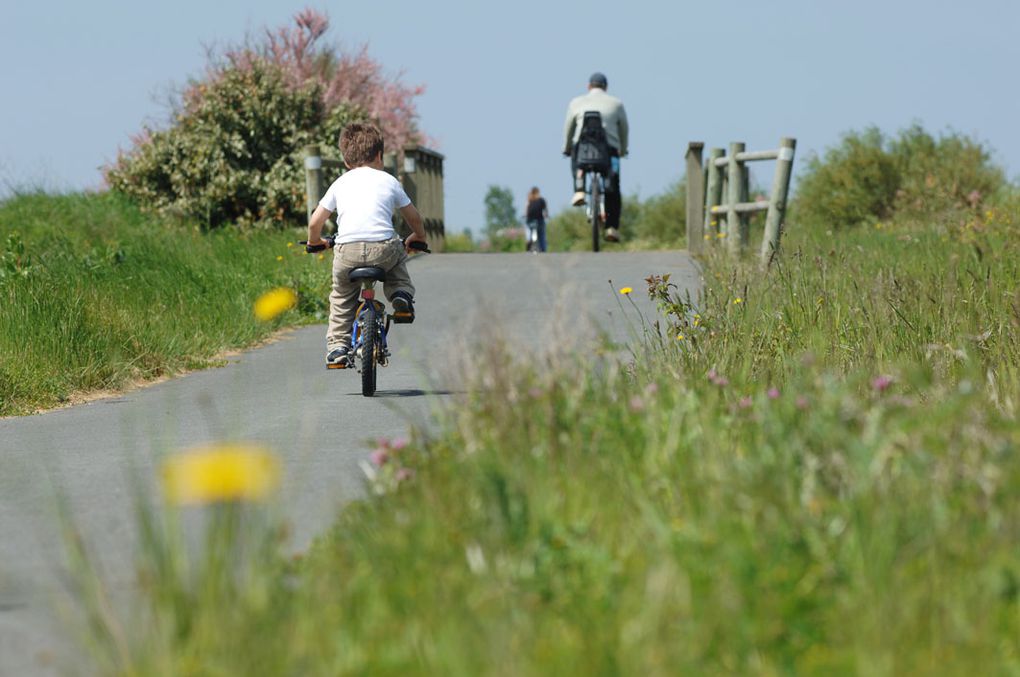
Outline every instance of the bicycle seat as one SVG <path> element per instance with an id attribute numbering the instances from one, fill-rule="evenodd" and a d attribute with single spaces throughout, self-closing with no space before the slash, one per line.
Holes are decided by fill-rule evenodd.
<path id="1" fill-rule="evenodd" d="M 360 267 L 352 270 L 349 274 L 349 280 L 353 282 L 365 279 L 368 279 L 378 281 L 385 281 L 386 273 L 382 268 L 376 267 Z"/>

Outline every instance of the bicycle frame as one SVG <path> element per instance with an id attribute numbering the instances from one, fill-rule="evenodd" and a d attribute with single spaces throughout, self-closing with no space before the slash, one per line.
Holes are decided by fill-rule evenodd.
<path id="1" fill-rule="evenodd" d="M 594 190 L 594 182 L 598 180 L 599 209 L 601 214 L 605 214 L 605 187 L 606 179 L 601 172 L 590 170 L 585 172 L 585 193 L 589 198 L 586 202 L 586 215 L 590 221 L 592 215 L 592 211 L 594 207 L 593 200 L 590 199 Z"/>

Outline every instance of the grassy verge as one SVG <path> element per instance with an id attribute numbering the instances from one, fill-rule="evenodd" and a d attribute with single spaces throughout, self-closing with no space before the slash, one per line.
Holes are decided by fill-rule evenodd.
<path id="1" fill-rule="evenodd" d="M 204 234 L 190 228 L 155 222 L 112 194 L 51 196 L 39 194 L 16 197 L 0 205 L 0 415 L 23 413 L 64 402 L 77 393 L 121 387 L 137 379 L 148 379 L 207 364 L 218 352 L 257 343 L 280 325 L 322 315 L 329 279 L 327 262 L 304 256 L 293 232 L 220 232 Z M 297 288 L 300 298 L 298 309 L 269 324 L 256 321 L 251 312 L 253 301 L 266 290 L 279 285 Z"/>
<path id="2" fill-rule="evenodd" d="M 633 359 L 592 369 L 587 356 L 554 355 L 535 365 L 495 342 L 479 347 L 479 370 L 468 372 L 468 395 L 448 414 L 438 435 L 399 449 L 387 444 L 374 452 L 376 496 L 351 506 L 304 560 L 293 564 L 261 549 L 244 570 L 219 567 L 167 572 L 162 546 L 146 549 L 144 587 L 154 618 L 129 648 L 102 653 L 107 668 L 125 673 L 404 674 L 1012 674 L 1020 669 L 1020 475 L 1018 403 L 1020 219 L 994 212 L 961 224 L 885 227 L 841 233 L 790 233 L 783 265 L 767 274 L 714 257 L 708 261 L 707 288 L 694 309 L 660 278 L 649 282 L 663 315 Z"/>

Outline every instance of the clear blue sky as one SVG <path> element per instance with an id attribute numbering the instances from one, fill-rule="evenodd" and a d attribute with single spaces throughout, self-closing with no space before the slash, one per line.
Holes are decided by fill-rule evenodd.
<path id="1" fill-rule="evenodd" d="M 483 195 L 490 182 L 512 187 L 519 208 L 530 185 L 540 185 L 554 210 L 566 205 L 570 191 L 566 161 L 560 158 L 562 120 L 568 99 L 583 91 L 590 71 L 606 72 L 611 92 L 624 99 L 632 125 L 632 153 L 623 166 L 624 191 L 652 196 L 680 177 L 683 153 L 689 139 L 719 145 L 742 139 L 752 150 L 775 146 L 780 136 L 796 136 L 799 158 L 836 142 L 842 132 L 872 124 L 893 132 L 918 120 L 933 132 L 953 128 L 989 144 L 1012 178 L 1020 172 L 1020 92 L 1018 88 L 1020 3 L 1015 0 L 861 0 L 841 3 L 811 0 L 669 2 L 665 0 L 500 3 L 439 0 L 420 2 L 366 0 L 311 6 L 328 11 L 333 23 L 331 38 L 352 48 L 367 42 L 372 55 L 411 82 L 429 86 L 419 103 L 422 125 L 446 156 L 447 228 L 481 227 Z M 150 2 L 104 0 L 33 2 L 10 0 L 0 10 L 0 180 L 19 186 L 41 185 L 56 190 L 96 187 L 101 181 L 97 167 L 115 156 L 144 121 L 162 120 L 167 92 L 201 70 L 207 45 L 239 41 L 246 32 L 286 22 L 305 2 L 250 0 Z"/>

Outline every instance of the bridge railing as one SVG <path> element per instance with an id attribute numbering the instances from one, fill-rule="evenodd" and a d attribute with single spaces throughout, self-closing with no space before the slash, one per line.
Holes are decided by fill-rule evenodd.
<path id="1" fill-rule="evenodd" d="M 408 145 L 399 153 L 387 153 L 384 159 L 384 168 L 398 179 L 422 216 L 430 247 L 435 252 L 442 251 L 445 237 L 445 215 L 443 168 L 444 156 L 432 150 L 416 145 Z M 323 157 L 319 145 L 309 145 L 304 148 L 304 164 L 306 180 L 306 209 L 309 220 L 329 184 L 346 170 L 342 160 Z M 410 231 L 397 214 L 394 225 L 402 237 Z"/>
<path id="2" fill-rule="evenodd" d="M 795 138 L 783 137 L 778 149 L 763 151 L 746 151 L 744 142 L 732 142 L 729 147 L 729 154 L 722 148 L 710 148 L 707 165 L 702 166 L 703 142 L 690 142 L 687 152 L 687 234 L 689 250 L 695 253 L 701 252 L 705 241 L 726 238 L 728 250 L 735 255 L 748 248 L 750 232 L 750 214 L 761 211 L 767 212 L 760 256 L 762 263 L 768 265 L 778 252 L 786 210 L 796 142 Z M 777 162 L 770 196 L 768 200 L 749 201 L 749 179 L 748 162 L 773 160 Z"/>

